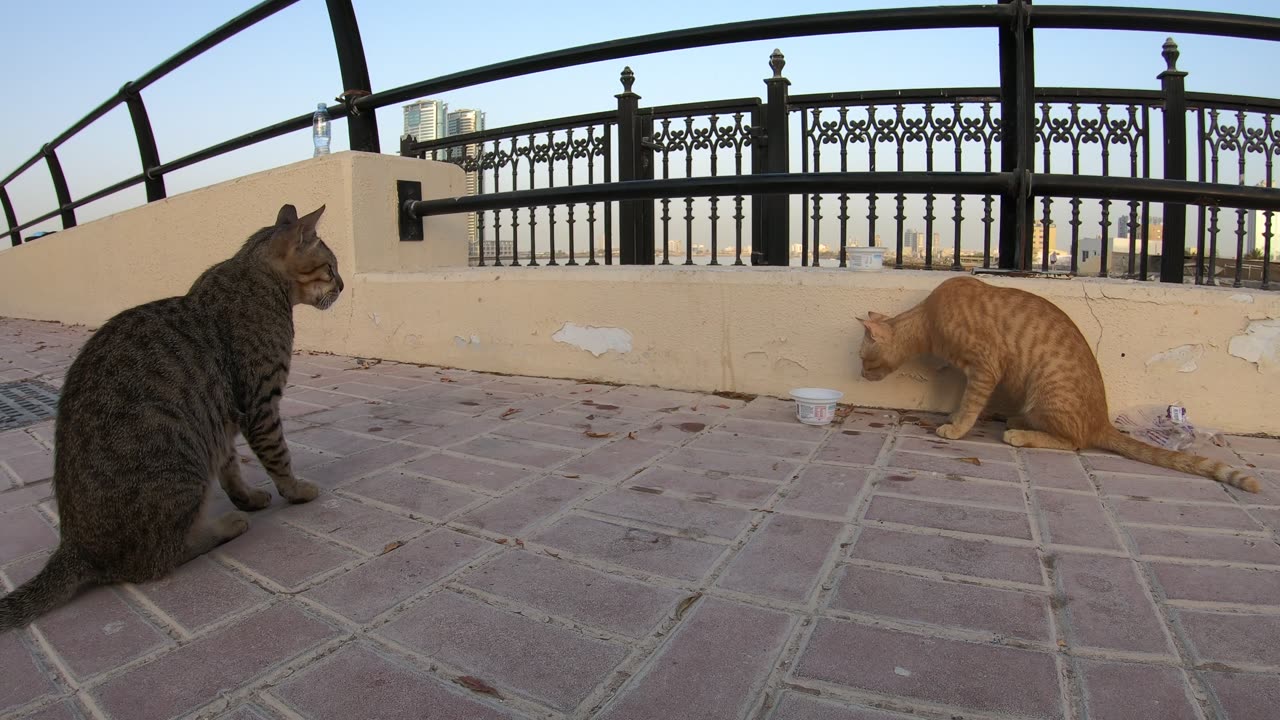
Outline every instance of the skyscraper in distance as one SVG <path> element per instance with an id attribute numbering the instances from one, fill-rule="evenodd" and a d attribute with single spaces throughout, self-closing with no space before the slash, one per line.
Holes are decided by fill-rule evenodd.
<path id="1" fill-rule="evenodd" d="M 409 135 L 421 142 L 443 138 L 447 135 L 447 123 L 448 107 L 446 103 L 440 100 L 432 99 L 423 99 L 403 106 L 404 124 L 404 134 Z M 436 154 L 432 153 L 431 157 L 436 158 Z"/>
<path id="2" fill-rule="evenodd" d="M 446 127 L 448 136 L 456 136 L 485 130 L 485 112 L 474 109 L 461 109 L 447 113 Z M 470 257 L 478 257 L 477 213 L 467 213 L 467 234 Z M 449 161 L 461 163 L 463 157 L 476 158 L 482 151 L 481 144 L 469 144 L 463 147 L 449 148 Z M 471 170 L 465 173 L 465 195 L 476 195 L 483 192 L 483 175 L 477 170 Z"/>

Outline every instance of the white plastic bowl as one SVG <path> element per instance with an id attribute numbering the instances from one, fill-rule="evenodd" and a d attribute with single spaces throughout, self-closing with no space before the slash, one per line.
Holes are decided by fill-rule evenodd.
<path id="1" fill-rule="evenodd" d="M 849 268 L 856 271 L 879 271 L 883 269 L 883 263 L 886 247 L 862 247 L 846 246 L 846 253 Z"/>
<path id="2" fill-rule="evenodd" d="M 813 425 L 823 425 L 828 424 L 833 420 L 838 401 L 843 397 L 843 393 L 837 390 L 821 388 L 798 388 L 790 391 L 790 396 L 797 402 L 797 418 L 801 423 Z"/>

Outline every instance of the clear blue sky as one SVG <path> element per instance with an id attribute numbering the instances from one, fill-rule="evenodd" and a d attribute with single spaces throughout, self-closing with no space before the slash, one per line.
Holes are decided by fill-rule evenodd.
<path id="1" fill-rule="evenodd" d="M 998 82 L 995 33 L 988 30 L 946 30 L 786 39 L 638 57 L 494 83 L 445 95 L 451 106 L 484 108 L 490 127 L 612 108 L 622 65 L 631 64 L 645 105 L 763 94 L 769 52 L 777 45 L 784 51 L 793 93 L 908 87 L 994 85 Z M 6 112 L 1 116 L 0 175 L 6 173 L 121 86 L 203 34 L 253 5 L 250 0 L 133 0 L 123 3 L 54 1 L 4 4 Z M 375 91 L 479 65 L 568 46 L 669 29 L 771 16 L 920 4 L 906 0 L 794 0 L 783 4 L 749 0 L 657 0 L 627 5 L 577 1 L 460 3 L 354 0 Z M 162 160 L 170 160 L 223 139 L 314 108 L 342 90 L 324 1 L 303 0 L 160 81 L 145 93 Z M 1044 31 L 1037 33 L 1037 82 L 1042 85 L 1157 88 L 1162 34 Z M 1178 37 L 1189 89 L 1280 97 L 1280 44 L 1184 35 Z M 122 106 L 59 151 L 75 197 L 138 172 L 136 147 L 126 110 Z M 177 173 L 167 179 L 170 194 L 311 156 L 309 133 L 300 132 Z M 41 163 L 9 188 L 21 220 L 44 212 L 55 206 L 48 175 Z M 1132 5 L 1280 15 L 1276 0 L 1133 0 Z M 85 220 L 143 202 L 141 188 L 81 210 Z M 378 112 L 384 151 L 395 151 L 402 124 L 398 107 Z M 337 123 L 334 150 L 346 149 L 345 123 Z M 1075 0 L 1075 4 L 1111 5 L 1097 0 Z M 943 0 L 926 0 L 925 4 L 968 4 Z"/>

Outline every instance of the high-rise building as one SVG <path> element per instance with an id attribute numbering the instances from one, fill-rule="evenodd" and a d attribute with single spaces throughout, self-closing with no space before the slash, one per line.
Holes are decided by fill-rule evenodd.
<path id="1" fill-rule="evenodd" d="M 403 106 L 404 124 L 404 134 L 409 135 L 421 142 L 443 138 L 447 135 L 447 104 L 441 100 L 425 99 Z M 432 158 L 438 158 L 437 153 L 431 153 Z"/>
<path id="2" fill-rule="evenodd" d="M 1032 266 L 1037 266 L 1043 258 L 1043 254 L 1046 243 L 1045 239 L 1047 233 L 1049 253 L 1052 256 L 1058 253 L 1057 242 L 1057 231 L 1056 224 L 1051 220 L 1046 231 L 1043 219 L 1033 225 L 1032 242 L 1032 249 L 1030 259 Z"/>
<path id="3" fill-rule="evenodd" d="M 462 135 L 485 130 L 485 112 L 473 109 L 462 109 L 448 112 L 446 118 L 446 128 L 448 136 Z M 448 160 L 460 164 L 464 158 L 476 158 L 482 151 L 481 144 L 469 144 L 462 147 L 451 147 L 448 151 Z M 467 213 L 467 236 L 470 257 L 478 257 L 477 213 Z M 483 193 L 483 176 L 478 169 L 465 172 L 465 194 L 472 195 Z"/>
<path id="4" fill-rule="evenodd" d="M 1266 252 L 1268 237 L 1270 241 L 1270 261 L 1280 260 L 1280 212 L 1253 209 L 1247 211 L 1246 220 L 1245 252 L 1247 256 L 1256 253 L 1261 254 Z M 1263 180 L 1256 185 L 1259 187 L 1268 187 Z"/>

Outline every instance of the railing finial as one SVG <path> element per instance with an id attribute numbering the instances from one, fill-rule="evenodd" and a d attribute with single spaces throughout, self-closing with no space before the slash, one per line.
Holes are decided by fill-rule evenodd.
<path id="1" fill-rule="evenodd" d="M 770 56 L 769 65 L 773 72 L 773 77 L 777 78 L 782 77 L 782 71 L 785 65 L 785 58 L 780 49 L 775 48 Z"/>
<path id="2" fill-rule="evenodd" d="M 1162 46 L 1162 55 L 1167 65 L 1166 72 L 1178 72 L 1176 64 L 1180 54 L 1177 44 L 1172 37 L 1168 37 Z"/>
<path id="3" fill-rule="evenodd" d="M 620 75 L 620 80 L 624 88 L 624 93 L 631 93 L 633 84 L 635 80 L 635 76 L 632 70 L 629 66 L 625 66 Z"/>

